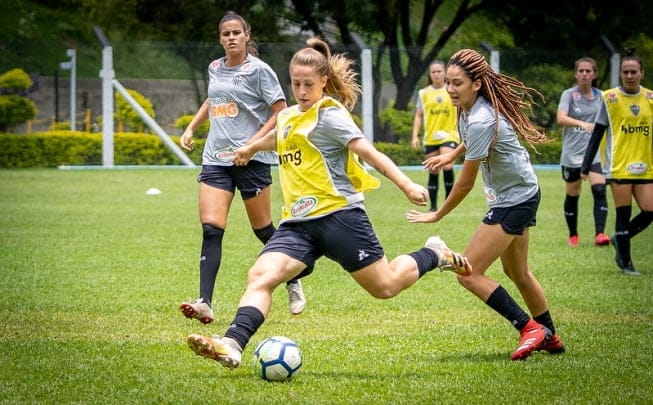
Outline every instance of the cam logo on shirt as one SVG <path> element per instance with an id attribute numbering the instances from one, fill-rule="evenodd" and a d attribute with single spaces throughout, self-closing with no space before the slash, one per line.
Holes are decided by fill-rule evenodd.
<path id="1" fill-rule="evenodd" d="M 638 105 L 632 105 L 630 106 L 630 110 L 636 117 L 639 114 L 640 110 L 640 106 Z"/>

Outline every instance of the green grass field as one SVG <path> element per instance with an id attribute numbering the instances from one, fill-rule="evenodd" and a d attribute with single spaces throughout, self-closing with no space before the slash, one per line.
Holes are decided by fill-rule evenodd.
<path id="1" fill-rule="evenodd" d="M 503 319 L 458 285 L 453 273 L 431 273 L 393 300 L 374 300 L 334 263 L 324 258 L 303 284 L 309 304 L 302 316 L 289 315 L 285 289 L 278 289 L 269 319 L 245 350 L 243 366 L 232 372 L 193 354 L 184 343 L 189 333 L 222 334 L 232 318 L 245 284 L 246 273 L 261 246 L 250 230 L 239 197 L 234 201 L 224 242 L 224 256 L 216 290 L 216 321 L 208 327 L 182 317 L 177 308 L 180 301 L 197 296 L 201 228 L 198 223 L 196 170 L 0 170 L 0 403 L 159 403 L 182 404 L 219 403 L 350 404 L 495 403 L 652 403 L 653 319 L 653 226 L 633 240 L 633 259 L 642 277 L 624 277 L 615 266 L 613 247 L 594 248 L 590 193 L 585 184 L 581 201 L 581 246 L 572 250 L 566 244 L 566 229 L 562 212 L 563 184 L 558 170 L 538 171 L 544 193 L 537 226 L 531 233 L 530 265 L 546 291 L 558 330 L 568 349 L 560 357 L 537 352 L 525 362 L 511 362 L 508 357 L 518 344 L 518 333 Z M 481 190 L 475 190 L 459 208 L 438 224 L 408 224 L 403 215 L 411 206 L 397 189 L 385 180 L 381 188 L 367 195 L 369 214 L 389 257 L 419 248 L 430 234 L 440 234 L 453 249 L 462 251 L 485 211 Z M 255 377 L 249 364 L 255 344 L 270 335 L 284 335 L 296 340 L 304 353 L 304 367 L 289 383 L 268 383 Z M 496 264 L 486 273 L 500 281 L 511 292 L 516 292 Z M 407 174 L 423 184 L 427 174 L 412 170 Z M 277 220 L 281 198 L 275 184 L 274 211 Z M 611 205 L 607 232 L 613 233 L 614 211 Z M 150 187 L 160 188 L 162 195 L 146 195 Z"/>

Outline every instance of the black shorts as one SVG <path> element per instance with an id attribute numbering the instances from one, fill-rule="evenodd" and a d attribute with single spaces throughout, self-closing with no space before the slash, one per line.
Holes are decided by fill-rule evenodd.
<path id="1" fill-rule="evenodd" d="M 246 200 L 256 196 L 264 189 L 272 184 L 271 169 L 270 165 L 256 161 L 251 161 L 245 166 L 231 166 L 203 165 L 197 180 L 213 187 L 234 193 L 236 188 L 240 191 L 241 199 Z"/>
<path id="2" fill-rule="evenodd" d="M 523 235 L 524 228 L 536 226 L 536 215 L 539 205 L 541 197 L 540 189 L 536 194 L 528 200 L 515 206 L 509 207 L 496 207 L 488 210 L 482 222 L 489 225 L 500 224 L 505 232 L 512 235 Z"/>
<path id="3" fill-rule="evenodd" d="M 425 145 L 424 148 L 424 154 L 427 155 L 434 152 L 439 151 L 440 148 L 444 146 L 453 149 L 455 149 L 458 145 L 457 143 L 453 141 L 448 141 L 450 142 L 445 142 L 441 144 L 435 145 Z"/>
<path id="4" fill-rule="evenodd" d="M 572 183 L 581 180 L 581 167 L 571 167 L 561 166 L 562 177 L 564 181 L 568 183 Z M 590 167 L 589 171 L 594 173 L 603 174 L 602 169 L 600 163 L 593 163 Z"/>
<path id="5" fill-rule="evenodd" d="M 353 272 L 374 263 L 385 255 L 382 247 L 374 231 L 365 211 L 359 208 L 338 211 L 324 217 L 302 222 L 282 222 L 271 238 L 262 249 L 261 254 L 271 252 L 280 252 L 304 263 L 307 267 L 298 277 L 302 277 L 312 272 L 315 263 L 320 257 L 325 256 L 340 264 L 342 268 L 349 272 Z"/>
<path id="6" fill-rule="evenodd" d="M 608 178 L 607 183 L 624 184 L 631 184 L 635 185 L 640 184 L 649 184 L 653 183 L 653 179 L 609 179 Z"/>

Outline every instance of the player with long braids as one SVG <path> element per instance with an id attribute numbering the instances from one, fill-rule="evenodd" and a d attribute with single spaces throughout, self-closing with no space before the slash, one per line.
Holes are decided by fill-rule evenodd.
<path id="1" fill-rule="evenodd" d="M 615 229 L 612 241 L 616 251 L 615 260 L 622 273 L 626 275 L 640 275 L 633 265 L 631 258 L 630 240 L 649 226 L 653 219 L 653 91 L 639 85 L 645 74 L 641 59 L 634 54 L 635 48 L 629 48 L 621 61 L 620 68 L 621 86 L 604 91 L 602 103 L 595 121 L 594 128 L 581 168 L 581 174 L 586 177 L 590 171 L 593 154 L 597 153 L 602 137 L 606 134 L 605 158 L 602 162 L 606 177 L 611 189 L 616 212 Z M 640 209 L 640 213 L 631 219 L 633 196 Z"/>
<path id="2" fill-rule="evenodd" d="M 511 354 L 511 360 L 525 360 L 536 350 L 542 349 L 552 353 L 562 353 L 566 349 L 556 332 L 543 289 L 528 267 L 529 228 L 535 225 L 540 198 L 540 188 L 527 151 L 519 142 L 519 137 L 532 146 L 549 141 L 546 135 L 533 125 L 526 114 L 534 104 L 533 95 L 542 96 L 539 92 L 508 76 L 495 72 L 482 54 L 470 49 L 464 49 L 455 53 L 449 60 L 447 70 L 447 89 L 458 110 L 458 128 L 462 142 L 454 151 L 425 160 L 424 164 L 427 168 L 438 167 L 453 161 L 465 151 L 465 157 L 460 174 L 449 196 L 437 211 L 424 213 L 416 211 L 407 212 L 407 219 L 414 223 L 437 222 L 459 205 L 472 189 L 479 171 L 482 175 L 485 195 L 489 210 L 468 243 L 464 254 L 474 267 L 469 276 L 458 275 L 458 280 L 461 284 L 511 323 L 520 333 L 519 347 Z M 517 287 L 533 318 L 522 308 L 498 282 L 485 275 L 486 271 L 497 259 L 501 260 L 504 272 Z"/>
<path id="3" fill-rule="evenodd" d="M 275 125 L 278 111 L 286 107 L 285 96 L 274 71 L 260 59 L 254 43 L 251 39 L 251 27 L 243 17 L 229 10 L 221 20 L 218 27 L 218 37 L 227 55 L 210 63 L 208 70 L 209 81 L 208 96 L 180 138 L 182 149 L 193 150 L 193 133 L 199 125 L 209 119 L 210 125 L 202 156 L 202 170 L 198 177 L 199 187 L 199 217 L 202 228 L 202 241 L 199 268 L 199 298 L 181 303 L 180 310 L 186 318 L 195 319 L 208 324 L 214 320 L 213 303 L 213 293 L 222 258 L 222 242 L 235 189 L 239 189 L 253 232 L 262 243 L 266 243 L 275 230 L 271 214 L 271 165 L 278 159 L 274 153 L 268 152 L 257 154 L 247 166 L 239 167 L 233 164 L 233 150 L 263 136 Z M 296 280 L 287 284 L 291 314 L 300 314 L 305 308 L 305 298 L 301 284 Z"/>
<path id="4" fill-rule="evenodd" d="M 352 61 L 341 55 L 331 55 L 328 44 L 316 38 L 308 39 L 307 47 L 295 53 L 290 62 L 290 74 L 293 94 L 299 104 L 285 109 L 279 113 L 276 128 L 267 137 L 238 149 L 236 163 L 245 164 L 254 153 L 261 150 L 276 150 L 280 157 L 279 174 L 284 204 L 279 228 L 265 246 L 249 273 L 247 286 L 234 318 L 222 338 L 193 334 L 188 337 L 189 347 L 198 355 L 218 361 L 225 367 L 234 368 L 240 365 L 243 350 L 269 313 L 274 289 L 284 281 L 309 274 L 320 257 L 325 256 L 337 262 L 374 298 L 387 299 L 395 296 L 418 281 L 424 275 L 437 267 L 468 275 L 471 269 L 466 259 L 448 249 L 439 237 L 429 237 L 424 247 L 411 253 L 400 255 L 389 262 L 366 214 L 363 191 L 379 186 L 379 180 L 371 176 L 358 161 L 357 155 L 394 183 L 413 204 L 424 206 L 427 202 L 427 189 L 410 180 L 386 155 L 380 152 L 365 138 L 348 111 L 354 106 L 360 92 L 355 73 L 351 68 Z"/>

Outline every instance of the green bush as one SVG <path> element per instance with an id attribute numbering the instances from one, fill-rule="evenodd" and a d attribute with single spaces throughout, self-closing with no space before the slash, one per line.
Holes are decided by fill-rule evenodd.
<path id="1" fill-rule="evenodd" d="M 407 111 L 394 109 L 393 102 L 388 107 L 382 110 L 379 115 L 379 118 L 382 129 L 382 138 L 385 140 L 402 144 L 410 144 L 412 133 L 412 129 L 414 117 L 414 104 L 409 104 Z"/>
<path id="2" fill-rule="evenodd" d="M 374 144 L 377 149 L 385 154 L 392 159 L 394 163 L 400 166 L 411 166 L 420 165 L 424 157 L 422 148 L 414 151 L 410 145 L 381 142 L 377 142 Z"/>
<path id="3" fill-rule="evenodd" d="M 141 117 L 131 105 L 120 93 L 116 92 L 115 94 L 116 106 L 115 118 L 120 122 L 124 124 L 126 128 L 133 131 L 144 131 L 144 122 Z M 155 113 L 154 108 L 150 100 L 137 91 L 131 89 L 127 89 L 127 93 L 141 106 L 150 117 L 155 118 Z"/>
<path id="4" fill-rule="evenodd" d="M 12 130 L 18 125 L 34 118 L 37 113 L 36 105 L 30 100 L 22 95 L 31 87 L 33 83 L 30 77 L 22 69 L 12 69 L 1 75 L 0 76 L 0 132 L 8 131 Z"/>
<path id="5" fill-rule="evenodd" d="M 54 131 L 43 133 L 34 133 L 25 135 L 9 134 L 0 134 L 0 142 L 4 145 L 0 152 L 0 168 L 56 167 L 62 165 L 102 165 L 102 134 L 98 133 L 73 132 L 69 131 Z M 146 134 L 128 133 L 115 133 L 114 138 L 114 165 L 177 165 L 182 164 L 175 154 L 166 148 L 159 137 Z M 188 154 L 193 162 L 200 164 L 204 141 L 198 138 L 194 151 Z M 178 137 L 172 136 L 173 141 L 178 144 Z"/>
<path id="6" fill-rule="evenodd" d="M 24 91 L 28 89 L 33 85 L 33 81 L 31 79 L 28 74 L 21 69 L 17 68 L 8 71 L 1 75 L 0 76 L 0 89 L 7 89 L 13 92 L 19 92 Z"/>
<path id="7" fill-rule="evenodd" d="M 175 127 L 180 128 L 183 132 L 188 126 L 192 120 L 195 115 L 186 114 L 177 118 L 175 122 Z M 206 138 L 208 134 L 210 125 L 208 120 L 204 122 L 194 131 L 193 138 L 197 139 L 198 138 Z"/>
<path id="8" fill-rule="evenodd" d="M 25 97 L 17 95 L 0 95 L 0 130 L 1 132 L 13 130 L 16 126 L 32 119 L 36 116 L 38 110 L 32 101 Z"/>

